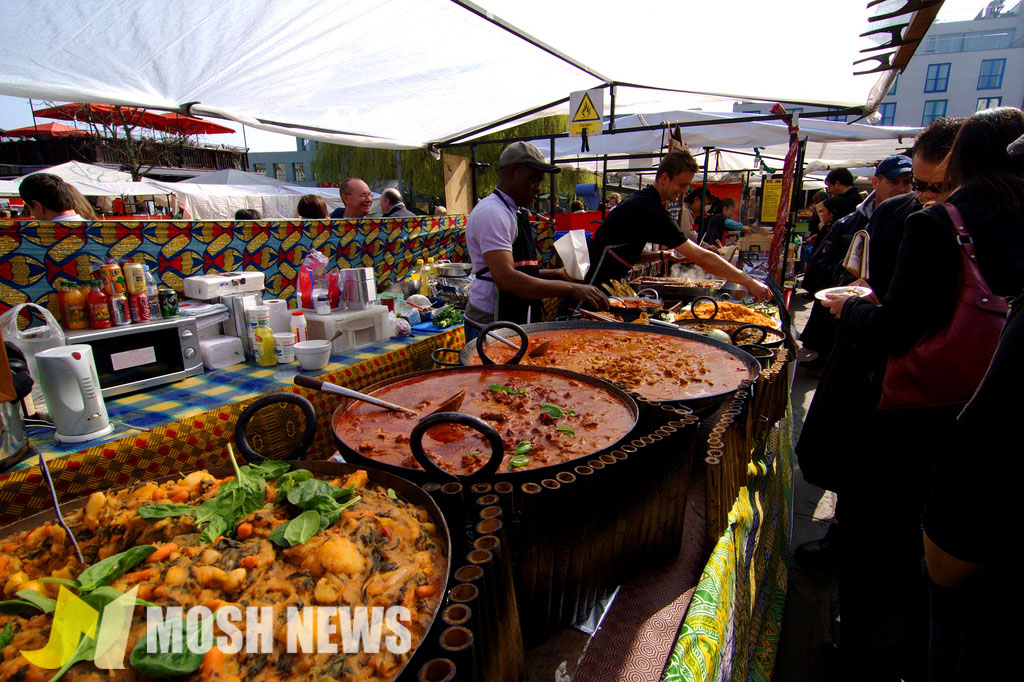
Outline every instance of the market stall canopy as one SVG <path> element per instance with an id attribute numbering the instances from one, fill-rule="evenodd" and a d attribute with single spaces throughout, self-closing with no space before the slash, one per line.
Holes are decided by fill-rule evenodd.
<path id="1" fill-rule="evenodd" d="M 156 114 L 162 121 L 152 122 L 151 126 L 156 130 L 183 135 L 218 134 L 225 134 L 237 132 L 232 128 L 203 119 L 174 112 L 168 112 L 161 114 Z"/>
<path id="2" fill-rule="evenodd" d="M 115 170 L 101 166 L 74 161 L 70 161 L 65 163 L 46 168 L 35 172 L 43 172 L 55 175 L 70 183 L 85 182 L 103 183 L 116 182 L 132 182 L 132 177 L 130 173 Z M 17 178 L 18 182 L 29 174 Z"/>
<path id="3" fill-rule="evenodd" d="M 267 176 L 266 174 L 243 171 L 235 169 L 224 169 L 181 181 L 181 184 L 228 185 L 256 185 L 283 186 L 289 183 Z"/>
<path id="4" fill-rule="evenodd" d="M 134 106 L 122 107 L 106 104 L 74 102 L 55 106 L 34 110 L 33 115 L 40 118 L 48 118 L 60 120 L 70 120 L 101 124 L 107 126 L 118 126 L 125 124 L 147 128 L 152 128 L 156 125 L 162 124 L 165 120 L 161 114 L 154 112 L 150 112 Z"/>
<path id="5" fill-rule="evenodd" d="M 616 129 L 661 125 L 661 129 L 636 131 L 589 137 L 587 151 L 582 153 L 580 138 L 562 138 L 555 141 L 556 164 L 598 172 L 602 170 L 604 156 L 651 154 L 647 157 L 608 160 L 608 170 L 616 172 L 655 168 L 668 144 L 668 125 L 685 124 L 677 129 L 683 140 L 704 163 L 704 148 L 714 148 L 708 160 L 709 171 L 714 173 L 769 168 L 780 169 L 788 147 L 789 127 L 782 121 L 741 121 L 750 114 L 726 112 L 673 111 L 623 116 L 616 119 Z M 805 160 L 811 170 L 826 168 L 872 166 L 887 156 L 902 152 L 913 144 L 913 139 L 921 129 L 916 127 L 891 127 L 856 124 L 812 118 L 799 118 L 800 139 L 808 141 Z M 540 143 L 541 151 L 548 152 L 548 146 Z M 726 125 L 720 123 L 740 120 Z"/>
<path id="6" fill-rule="evenodd" d="M 862 3 L 829 3 L 828 30 L 808 31 L 794 16 L 817 16 L 822 4 L 811 0 L 793 0 L 783 5 L 756 0 L 678 5 L 652 0 L 639 0 L 614 12 L 543 0 L 488 0 L 481 6 L 462 0 L 393 0 L 384 4 L 329 1 L 224 0 L 216 3 L 190 0 L 174 3 L 132 0 L 85 1 L 37 0 L 5 6 L 5 18 L 12 26 L 32 26 L 34 30 L 8 32 L 0 72 L 0 94 L 64 101 L 98 102 L 223 117 L 249 126 L 337 143 L 386 148 L 405 148 L 447 143 L 485 128 L 550 113 L 567 113 L 568 93 L 616 83 L 615 113 L 685 109 L 707 101 L 749 99 L 857 106 L 879 101 L 888 87 L 891 70 L 847 78 L 862 46 L 873 50 L 885 38 L 856 38 L 873 27 Z M 727 53 L 748 54 L 733 65 L 717 67 Z M 109 26 L 131 26 L 111 41 Z"/>
<path id="7" fill-rule="evenodd" d="M 185 219 L 206 220 L 232 220 L 236 211 L 240 209 L 256 209 L 264 219 L 284 219 L 295 218 L 299 198 L 305 193 L 315 193 L 324 198 L 329 212 L 343 206 L 337 191 L 320 188 L 245 184 L 241 185 L 192 183 L 188 182 L 170 183 L 147 179 L 145 184 L 159 189 L 161 193 L 174 193 L 177 198 L 177 204 L 182 210 Z"/>
<path id="8" fill-rule="evenodd" d="M 13 137 L 32 137 L 41 138 L 80 136 L 84 136 L 88 134 L 86 131 L 59 123 L 50 122 L 46 122 L 32 126 L 28 126 L 4 131 L 0 131 L 0 136 Z"/>

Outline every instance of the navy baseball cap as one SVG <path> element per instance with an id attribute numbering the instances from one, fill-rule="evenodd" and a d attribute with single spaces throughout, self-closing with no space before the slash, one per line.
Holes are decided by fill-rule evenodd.
<path id="1" fill-rule="evenodd" d="M 896 179 L 899 175 L 912 172 L 913 166 L 911 158 L 905 155 L 895 155 L 884 158 L 877 166 L 875 172 L 875 176 L 883 176 L 890 180 Z"/>

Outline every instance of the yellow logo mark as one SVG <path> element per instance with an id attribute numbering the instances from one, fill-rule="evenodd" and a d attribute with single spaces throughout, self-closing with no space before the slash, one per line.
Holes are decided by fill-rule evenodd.
<path id="1" fill-rule="evenodd" d="M 103 619 L 97 636 L 97 626 L 100 622 L 99 612 L 62 585 L 58 594 L 49 640 L 42 649 L 20 652 L 30 663 L 44 669 L 54 669 L 63 667 L 71 660 L 79 646 L 83 635 L 97 641 L 93 658 L 101 669 L 122 669 L 131 621 L 131 614 L 136 601 L 137 587 L 106 604 L 103 610 Z"/>

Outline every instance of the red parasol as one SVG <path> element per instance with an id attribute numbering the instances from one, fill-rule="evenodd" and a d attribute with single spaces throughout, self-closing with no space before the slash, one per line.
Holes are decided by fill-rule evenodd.
<path id="1" fill-rule="evenodd" d="M 152 125 L 155 129 L 167 132 L 172 132 L 184 135 L 213 134 L 235 133 L 234 129 L 203 119 L 172 112 L 161 114 L 153 114 L 164 120 L 162 125 Z"/>
<path id="2" fill-rule="evenodd" d="M 50 137 L 58 137 L 83 136 L 88 134 L 86 131 L 76 128 L 58 123 L 49 122 L 31 126 L 8 130 L 2 133 L 4 136 L 13 137 L 37 137 L 41 138 Z"/>
<path id="3" fill-rule="evenodd" d="M 74 120 L 98 123 L 115 126 L 121 125 L 122 117 L 131 125 L 152 128 L 162 124 L 164 120 L 160 115 L 135 107 L 118 107 L 114 105 L 90 103 L 69 103 L 34 111 L 37 117 L 48 118 L 60 120 Z"/>

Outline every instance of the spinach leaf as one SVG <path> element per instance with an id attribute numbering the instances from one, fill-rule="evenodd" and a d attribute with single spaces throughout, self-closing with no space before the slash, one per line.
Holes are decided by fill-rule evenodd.
<path id="1" fill-rule="evenodd" d="M 44 597 L 34 590 L 28 589 L 17 591 L 17 596 L 37 607 L 45 613 L 51 613 L 55 611 L 56 607 L 56 600 Z"/>
<path id="2" fill-rule="evenodd" d="M 43 610 L 42 608 L 31 602 L 19 599 L 7 600 L 0 601 L 0 614 L 9 615 L 18 615 L 28 617 L 34 616 Z"/>
<path id="3" fill-rule="evenodd" d="M 285 547 L 290 546 L 285 539 L 284 534 L 290 521 L 286 521 L 275 528 L 268 537 L 267 540 L 280 547 Z"/>
<path id="4" fill-rule="evenodd" d="M 79 592 L 81 587 L 78 581 L 67 579 L 47 577 L 42 578 L 38 578 L 37 581 L 40 582 L 54 583 L 66 586 Z"/>
<path id="5" fill-rule="evenodd" d="M 508 468 L 510 471 L 516 468 L 518 468 L 529 465 L 530 458 L 523 455 L 516 455 L 510 459 Z"/>
<path id="6" fill-rule="evenodd" d="M 534 448 L 532 442 L 524 440 L 517 443 L 514 448 L 514 452 L 518 455 L 523 455 L 529 452 Z"/>
<path id="7" fill-rule="evenodd" d="M 204 658 L 203 654 L 193 653 L 187 645 L 186 639 L 187 633 L 184 621 L 180 619 L 176 619 L 165 624 L 180 629 L 182 633 L 181 640 L 182 644 L 181 651 L 177 653 L 159 651 L 151 653 L 147 651 L 147 636 L 140 637 L 130 654 L 129 660 L 133 670 L 146 677 L 159 678 L 178 677 L 186 675 L 198 670 Z M 205 622 L 202 627 L 208 627 Z"/>
<path id="8" fill-rule="evenodd" d="M 575 437 L 575 432 L 573 429 L 566 427 L 557 427 L 556 430 L 561 433 L 568 435 L 571 437 Z"/>
<path id="9" fill-rule="evenodd" d="M 13 639 L 15 634 L 13 630 L 13 623 L 9 622 L 0 634 L 0 650 L 4 649 Z"/>
<path id="10" fill-rule="evenodd" d="M 110 586 L 102 586 L 97 588 L 87 595 L 83 596 L 83 601 L 91 597 L 94 603 L 86 602 L 95 607 L 95 603 L 103 603 L 104 606 L 109 603 L 123 596 L 125 593 Z M 157 607 L 160 605 L 136 597 L 135 606 Z"/>
<path id="11" fill-rule="evenodd" d="M 176 517 L 192 515 L 196 513 L 196 507 L 186 505 L 170 504 L 154 504 L 141 507 L 137 510 L 139 516 L 146 519 L 172 518 Z"/>
<path id="12" fill-rule="evenodd" d="M 305 481 L 313 479 L 313 474 L 309 470 L 303 469 L 298 469 L 289 472 L 281 476 L 277 482 L 278 498 L 282 499 L 286 498 L 288 492 L 297 485 Z"/>
<path id="13" fill-rule="evenodd" d="M 290 470 L 290 465 L 286 462 L 271 460 L 266 460 L 257 465 L 248 465 L 242 469 L 247 469 L 267 480 L 276 480 Z"/>
<path id="14" fill-rule="evenodd" d="M 488 391 L 495 392 L 504 392 L 513 395 L 518 395 L 527 393 L 525 389 L 520 389 L 516 390 L 506 385 L 498 384 L 491 384 L 487 389 Z"/>
<path id="15" fill-rule="evenodd" d="M 235 478 L 222 484 L 219 488 L 216 497 L 205 502 L 196 509 L 196 519 L 199 524 L 208 524 L 199 537 L 201 541 L 209 543 L 219 536 L 234 530 L 242 519 L 262 507 L 266 499 L 266 484 L 262 474 L 256 468 L 248 466 L 239 468 L 229 447 L 229 458 L 236 473 Z"/>
<path id="16" fill-rule="evenodd" d="M 76 648 L 70 659 L 50 678 L 50 682 L 54 682 L 58 679 L 73 666 L 80 662 L 87 661 L 92 661 L 96 655 L 96 640 L 83 634 L 80 639 Z M 99 624 L 97 624 L 97 633 L 99 628 Z"/>
<path id="17" fill-rule="evenodd" d="M 304 481 L 288 491 L 287 498 L 288 502 L 304 510 L 315 508 L 326 500 L 343 502 L 350 498 L 354 490 L 354 487 L 339 488 L 324 481 L 316 480 Z"/>
<path id="18" fill-rule="evenodd" d="M 288 542 L 290 546 L 294 546 L 303 544 L 313 537 L 320 529 L 321 520 L 320 515 L 316 510 L 309 510 L 302 513 L 297 517 L 289 522 L 287 528 L 284 533 L 284 539 Z"/>
<path id="19" fill-rule="evenodd" d="M 553 419 L 558 419 L 565 416 L 565 412 L 561 408 L 556 405 L 548 403 L 543 403 L 540 407 L 541 411 Z"/>
<path id="20" fill-rule="evenodd" d="M 83 571 L 78 578 L 82 592 L 91 592 L 101 586 L 106 585 L 129 571 L 143 561 L 157 549 L 152 545 L 138 545 L 118 554 L 113 555 L 94 564 Z"/>

